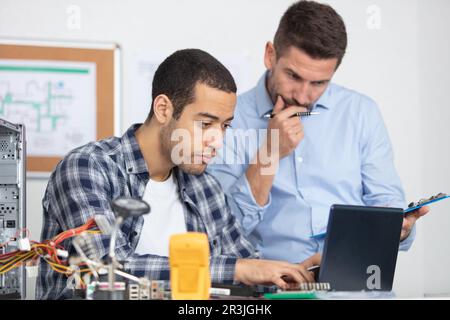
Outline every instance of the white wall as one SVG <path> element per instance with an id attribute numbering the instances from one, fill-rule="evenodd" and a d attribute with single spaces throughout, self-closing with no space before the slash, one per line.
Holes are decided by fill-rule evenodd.
<path id="1" fill-rule="evenodd" d="M 418 72 L 419 68 L 419 39 L 417 35 L 419 27 L 418 6 L 418 1 L 366 1 L 335 1 L 337 11 L 340 5 L 343 17 L 347 22 L 349 37 L 349 45 L 348 52 L 341 69 L 337 75 L 336 81 L 367 94 L 375 99 L 378 103 L 390 134 L 394 150 L 396 166 L 404 187 L 407 199 L 416 200 L 429 193 L 423 187 L 423 172 L 422 168 L 423 156 L 411 156 L 410 150 L 416 147 L 422 136 L 419 94 Z M 417 237 L 413 246 L 407 253 L 403 252 L 399 254 L 394 285 L 394 290 L 399 297 L 413 297 L 422 296 L 424 292 L 423 240 L 424 234 L 419 223 Z M 367 12 L 368 8 L 373 8 L 374 4 L 379 11 L 380 24 L 378 28 L 372 29 L 367 27 L 368 21 L 373 14 Z"/>
<path id="2" fill-rule="evenodd" d="M 450 2 L 445 0 L 439 0 L 430 2 L 420 1 L 419 8 L 422 19 L 421 29 L 419 30 L 420 44 L 420 62 L 419 77 L 421 116 L 423 120 L 421 132 L 422 136 L 421 145 L 426 147 L 423 153 L 423 167 L 424 181 L 423 189 L 438 192 L 445 190 L 449 193 L 450 177 L 449 165 L 450 161 L 450 104 L 447 97 L 449 82 L 448 78 L 450 71 L 450 47 L 449 32 Z M 435 207 L 432 219 L 425 219 L 423 223 L 425 245 L 424 264 L 424 288 L 425 294 L 430 296 L 439 295 L 450 296 L 450 256 L 449 243 L 450 237 L 448 231 L 450 227 L 450 203 L 447 202 Z"/>
<path id="3" fill-rule="evenodd" d="M 346 21 L 349 37 L 348 52 L 335 78 L 338 83 L 365 93 L 377 100 L 390 133 L 396 156 L 396 165 L 404 185 L 408 200 L 416 200 L 423 196 L 439 192 L 450 192 L 449 129 L 446 125 L 450 118 L 448 103 L 444 96 L 447 88 L 446 76 L 450 71 L 450 42 L 447 32 L 450 28 L 450 2 L 445 0 L 335 0 L 327 2 L 333 5 Z M 217 56 L 242 54 L 251 57 L 246 70 L 254 83 L 264 69 L 262 59 L 265 42 L 272 39 L 281 15 L 292 1 L 230 0 L 225 1 L 197 0 L 122 1 L 52 0 L 31 1 L 19 0 L 0 0 L 0 37 L 33 39 L 117 42 L 123 47 L 123 93 L 122 131 L 131 123 L 130 109 L 144 106 L 132 106 L 133 96 L 132 72 L 136 52 L 156 52 L 166 56 L 178 49 L 189 47 L 201 48 Z M 450 262 L 449 247 L 450 237 L 446 231 L 450 225 L 450 204 L 442 203 L 434 207 L 431 215 L 419 223 L 416 242 L 408 253 L 400 253 L 394 288 L 400 297 L 418 297 L 427 294 L 444 294 L 450 292 Z M 41 201 L 46 185 L 46 180 L 29 180 L 27 186 L 28 223 L 34 238 L 39 239 L 41 224 Z M 81 8 L 81 30 L 69 30 L 66 25 L 68 16 L 66 10 L 73 3 Z M 379 29 L 368 28 L 377 24 L 376 11 L 379 10 Z M 33 290 L 32 282 L 28 287 Z"/>

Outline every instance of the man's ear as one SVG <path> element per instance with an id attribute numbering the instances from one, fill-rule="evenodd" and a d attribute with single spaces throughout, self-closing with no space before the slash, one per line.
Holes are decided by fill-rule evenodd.
<path id="1" fill-rule="evenodd" d="M 276 52 L 273 43 L 269 41 L 269 42 L 266 43 L 264 59 L 264 63 L 267 70 L 272 70 L 275 65 L 276 61 Z"/>
<path id="2" fill-rule="evenodd" d="M 162 94 L 157 96 L 154 100 L 152 108 L 153 108 L 154 116 L 155 120 L 157 120 L 161 125 L 165 125 L 171 121 L 173 113 L 173 105 L 170 99 L 166 95 Z"/>

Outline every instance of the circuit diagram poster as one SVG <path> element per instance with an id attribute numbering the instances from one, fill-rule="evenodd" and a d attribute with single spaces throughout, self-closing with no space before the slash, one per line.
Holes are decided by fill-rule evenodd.
<path id="1" fill-rule="evenodd" d="M 0 59 L 0 117 L 13 123 L 21 123 L 26 126 L 27 156 L 44 157 L 61 157 L 71 150 L 88 142 L 96 140 L 96 64 L 84 62 Z"/>

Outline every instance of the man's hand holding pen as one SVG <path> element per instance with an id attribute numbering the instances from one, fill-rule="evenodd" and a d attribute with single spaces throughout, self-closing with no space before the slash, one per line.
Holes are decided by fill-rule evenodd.
<path id="1" fill-rule="evenodd" d="M 306 112 L 309 110 L 305 107 L 291 106 L 286 106 L 281 96 L 278 96 L 272 112 L 275 116 L 271 117 L 268 124 L 268 138 L 267 140 L 268 146 L 267 150 L 278 151 L 279 160 L 288 155 L 294 150 L 304 137 L 303 126 L 300 117 L 294 115 L 299 112 Z M 279 134 L 279 148 L 274 150 L 271 147 L 271 130 L 278 130 Z"/>
<path id="2" fill-rule="evenodd" d="M 247 179 L 250 183 L 250 187 L 257 203 L 262 206 L 267 203 L 274 178 L 278 168 L 280 159 L 290 154 L 299 144 L 304 136 L 302 121 L 296 114 L 300 112 L 308 112 L 306 107 L 293 106 L 287 105 L 281 96 L 277 96 L 277 100 L 271 113 L 273 116 L 269 118 L 268 122 L 266 142 L 262 144 L 255 157 L 255 163 L 249 165 L 246 174 Z"/>

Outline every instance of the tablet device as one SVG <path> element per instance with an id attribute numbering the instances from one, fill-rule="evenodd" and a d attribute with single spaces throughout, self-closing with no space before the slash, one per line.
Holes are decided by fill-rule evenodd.
<path id="1" fill-rule="evenodd" d="M 422 199 L 417 202 L 412 202 L 407 206 L 409 207 L 404 210 L 405 215 L 406 215 L 410 212 L 414 211 L 424 206 L 426 206 L 439 201 L 450 198 L 447 194 L 443 193 L 440 193 L 427 199 Z"/>

